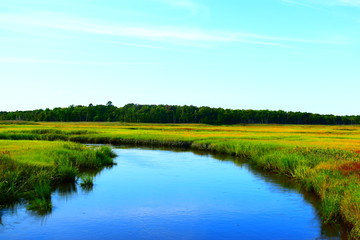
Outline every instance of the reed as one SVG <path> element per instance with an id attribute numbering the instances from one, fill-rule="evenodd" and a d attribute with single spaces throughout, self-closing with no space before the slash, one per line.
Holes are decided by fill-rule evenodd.
<path id="1" fill-rule="evenodd" d="M 196 124 L 136 124 L 114 123 L 44 123 L 40 122 L 35 125 L 2 124 L 0 131 L 0 139 L 31 139 L 24 146 L 45 144 L 48 149 L 54 148 L 50 155 L 44 153 L 43 149 L 34 146 L 26 151 L 18 146 L 18 149 L 10 144 L 2 144 L 4 151 L 11 152 L 12 161 L 17 167 L 21 163 L 32 163 L 29 165 L 45 168 L 50 167 L 55 169 L 61 166 L 71 166 L 80 170 L 113 164 L 111 160 L 113 155 L 108 147 L 95 147 L 89 152 L 83 145 L 72 142 L 85 143 L 119 144 L 166 147 L 173 147 L 185 149 L 202 150 L 230 154 L 245 159 L 250 163 L 266 170 L 287 176 L 301 183 L 305 190 L 313 192 L 319 196 L 321 203 L 321 212 L 324 222 L 342 220 L 352 227 L 351 236 L 355 239 L 360 238 L 360 126 L 282 125 L 249 125 L 215 126 Z M 7 172 L 0 169 L 12 181 L 8 182 L 0 182 L 0 189 L 8 193 L 8 198 L 17 198 L 24 177 L 17 175 L 18 171 Z M 65 140 L 70 142 L 64 143 L 56 140 Z M 7 142 L 18 142 L 8 140 Z M 43 141 L 52 140 L 53 142 Z"/>
<path id="2" fill-rule="evenodd" d="M 86 191 L 91 191 L 93 189 L 94 183 L 94 177 L 90 175 L 85 175 L 81 177 L 82 182 L 80 184 L 81 188 Z"/>
<path id="3" fill-rule="evenodd" d="M 50 212 L 52 207 L 51 200 L 51 190 L 53 186 L 59 183 L 66 182 L 74 183 L 80 176 L 83 168 L 97 170 L 105 166 L 114 165 L 113 158 L 115 155 L 109 146 L 94 147 L 89 147 L 76 143 L 67 142 L 25 141 L 1 140 L 0 146 L 5 147 L 0 154 L 0 207 L 10 205 L 22 200 L 27 200 L 27 209 L 43 214 Z"/>

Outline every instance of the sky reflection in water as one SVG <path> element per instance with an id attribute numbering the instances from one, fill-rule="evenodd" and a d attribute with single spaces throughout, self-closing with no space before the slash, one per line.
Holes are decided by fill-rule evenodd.
<path id="1" fill-rule="evenodd" d="M 217 160 L 206 154 L 202 156 L 191 152 L 176 152 L 160 150 L 116 148 L 118 165 L 110 169 L 106 169 L 96 176 L 94 190 L 86 191 L 75 185 L 61 186 L 53 195 L 52 200 L 54 207 L 52 213 L 44 217 L 40 217 L 27 211 L 22 206 L 1 211 L 2 226 L 0 226 L 0 239 L 132 239 L 317 239 L 338 239 L 338 230 L 321 226 L 316 211 L 310 203 L 311 197 L 306 198 L 295 189 L 284 187 L 288 184 L 280 178 L 252 170 L 245 164 Z"/>

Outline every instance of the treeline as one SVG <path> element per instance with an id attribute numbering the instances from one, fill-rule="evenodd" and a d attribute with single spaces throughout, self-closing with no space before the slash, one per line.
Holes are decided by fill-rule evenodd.
<path id="1" fill-rule="evenodd" d="M 262 110 L 238 110 L 218 108 L 187 106 L 165 105 L 151 105 L 129 104 L 122 107 L 116 107 L 110 101 L 105 105 L 76 106 L 72 105 L 66 108 L 42 109 L 30 111 L 0 112 L 0 120 L 46 121 L 75 122 L 85 121 L 90 122 L 118 122 L 141 123 L 194 123 L 217 124 L 265 124 L 269 123 L 282 124 L 312 124 L 341 125 L 360 124 L 360 116 L 345 116 L 325 115 L 302 112 L 294 112 Z"/>

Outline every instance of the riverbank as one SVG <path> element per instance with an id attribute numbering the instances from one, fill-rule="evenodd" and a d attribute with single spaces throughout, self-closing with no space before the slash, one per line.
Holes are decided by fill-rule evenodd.
<path id="1" fill-rule="evenodd" d="M 105 146 L 97 147 L 89 147 L 76 143 L 56 141 L 52 142 L 45 141 L 13 140 L 0 140 L 0 193 L 0 207 L 8 206 L 20 202 L 25 202 L 28 209 L 36 212 L 41 215 L 52 211 L 51 195 L 52 189 L 55 185 L 66 182 L 69 183 L 74 183 L 80 178 L 86 179 L 83 174 L 87 170 L 96 170 L 100 171 L 104 166 L 112 166 L 114 154 L 110 148 Z"/>
<path id="2" fill-rule="evenodd" d="M 321 126 L 279 125 L 220 126 L 171 124 L 173 125 L 157 124 L 130 124 L 108 123 L 38 123 L 10 122 L 1 124 L 0 133 L 0 139 L 15 140 L 27 139 L 32 140 L 58 140 L 85 143 L 101 143 L 118 145 L 122 144 L 176 147 L 195 150 L 204 150 L 213 152 L 224 153 L 247 159 L 248 162 L 267 170 L 288 176 L 301 183 L 305 189 L 318 195 L 321 200 L 321 207 L 320 211 L 324 222 L 342 220 L 352 227 L 351 236 L 355 239 L 360 237 L 360 132 L 360 126 Z M 5 145 L 3 152 L 2 156 L 8 155 Z"/>

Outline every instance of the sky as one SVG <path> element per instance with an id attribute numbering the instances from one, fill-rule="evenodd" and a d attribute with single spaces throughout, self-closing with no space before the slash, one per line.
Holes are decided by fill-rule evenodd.
<path id="1" fill-rule="evenodd" d="M 295 111 L 341 115 L 360 115 L 360 0 L 137 0 L 13 0 L 0 2 L 0 111 L 28 110 L 63 107 L 71 105 L 106 104 L 109 100 L 116 106 L 122 106 L 128 103 L 208 106 L 236 109 L 261 109 Z"/>

